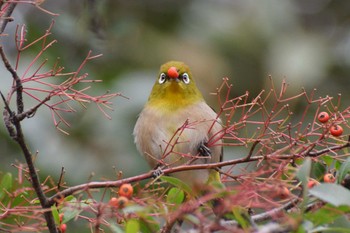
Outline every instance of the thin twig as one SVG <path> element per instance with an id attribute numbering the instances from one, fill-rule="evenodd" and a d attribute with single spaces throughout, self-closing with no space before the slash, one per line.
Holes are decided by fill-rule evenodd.
<path id="1" fill-rule="evenodd" d="M 310 151 L 307 155 L 311 157 L 316 157 L 331 151 L 340 150 L 347 147 L 350 147 L 350 137 L 349 135 L 348 139 L 347 143 L 346 143 L 342 145 L 338 145 L 330 147 L 314 152 L 312 152 Z"/>
<path id="2" fill-rule="evenodd" d="M 260 142 L 260 140 L 256 140 L 253 144 L 251 148 L 247 157 L 246 156 L 246 160 L 250 160 L 251 157 L 253 153 L 255 148 Z"/>
<path id="3" fill-rule="evenodd" d="M 22 113 L 24 108 L 23 103 L 23 88 L 21 80 L 17 73 L 12 67 L 7 58 L 3 50 L 3 48 L 0 44 L 0 55 L 3 62 L 7 70 L 11 73 L 14 80 L 16 84 L 16 89 L 17 97 L 16 101 L 17 107 L 17 112 L 18 114 Z"/>

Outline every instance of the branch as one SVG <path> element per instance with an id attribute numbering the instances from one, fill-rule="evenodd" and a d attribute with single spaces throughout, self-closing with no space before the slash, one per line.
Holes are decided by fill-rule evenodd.
<path id="1" fill-rule="evenodd" d="M 340 150 L 347 147 L 350 147 L 350 137 L 349 135 L 348 139 L 347 143 L 346 143 L 342 145 L 338 145 L 326 148 L 315 152 L 310 152 L 306 154 L 311 157 L 316 157 L 329 152 L 331 151 Z"/>
<path id="2" fill-rule="evenodd" d="M 9 106 L 3 95 L 1 94 L 5 104 L 4 116 L 5 124 L 10 134 L 15 140 L 19 145 L 24 155 L 29 171 L 31 182 L 34 189 L 39 199 L 41 205 L 43 209 L 47 209 L 51 207 L 48 203 L 47 198 L 44 193 L 36 170 L 33 162 L 32 155 L 27 146 L 23 133 L 21 126 L 21 119 L 17 117 L 19 115 L 14 115 Z M 16 97 L 17 113 L 20 115 L 23 111 L 23 107 L 24 109 L 22 94 L 23 88 L 22 83 L 19 77 L 16 72 L 11 66 L 1 46 L 0 47 L 0 55 L 2 59 L 7 70 L 11 73 L 16 85 Z M 57 231 L 54 219 L 51 211 L 45 211 L 44 214 L 46 221 L 48 227 L 51 233 L 56 233 Z"/>
<path id="3" fill-rule="evenodd" d="M 80 191 L 99 188 L 118 187 L 124 183 L 131 183 L 136 182 L 154 177 L 154 171 L 152 170 L 148 172 L 140 175 L 131 177 L 116 181 L 99 181 L 82 184 L 68 188 L 62 191 L 57 193 L 49 198 L 48 199 L 48 204 L 52 205 L 57 202 L 61 199 Z M 259 156 L 250 156 L 249 161 L 247 156 L 242 158 L 236 159 L 215 163 L 205 164 L 187 165 L 183 165 L 169 168 L 162 170 L 162 174 L 166 175 L 182 171 L 194 170 L 209 169 L 214 169 L 226 166 L 250 162 L 254 161 L 274 159 L 281 159 L 285 160 L 292 159 L 296 156 L 293 154 L 285 154 L 279 155 L 271 154 L 273 155 Z M 331 150 L 338 150 L 342 149 L 346 147 L 350 147 L 350 143 L 349 142 L 343 145 L 335 146 L 326 150 L 322 150 L 323 153 L 327 153 Z M 314 153 L 320 154 L 321 151 Z"/>
<path id="4" fill-rule="evenodd" d="M 13 18 L 12 20 L 11 15 L 17 4 L 18 3 L 11 2 L 13 3 L 8 3 L 2 8 L 7 8 L 4 14 L 0 16 L 0 36 L 3 33 L 6 27 L 8 22 L 13 21 Z"/>
<path id="5" fill-rule="evenodd" d="M 14 80 L 16 84 L 17 102 L 17 113 L 22 113 L 24 108 L 23 103 L 23 88 L 21 80 L 18 75 L 16 71 L 13 69 L 8 60 L 3 50 L 3 48 L 0 44 L 0 55 L 7 70 L 11 73 Z"/>

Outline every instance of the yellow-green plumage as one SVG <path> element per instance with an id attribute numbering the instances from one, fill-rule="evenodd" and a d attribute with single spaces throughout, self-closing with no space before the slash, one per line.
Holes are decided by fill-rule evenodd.
<path id="1" fill-rule="evenodd" d="M 222 159 L 222 144 L 221 139 L 216 139 L 218 133 L 222 128 L 216 114 L 205 102 L 193 79 L 188 66 L 181 62 L 171 61 L 161 66 L 159 75 L 154 85 L 148 100 L 137 121 L 134 130 L 135 143 L 139 151 L 153 168 L 160 164 L 173 167 L 183 164 L 198 164 L 218 162 Z M 191 185 L 207 183 L 209 176 L 210 170 L 195 170 L 176 173 L 172 175 Z M 208 142 L 216 142 L 209 148 L 212 156 L 204 156 L 199 153 L 199 147 Z M 178 131 L 186 122 L 189 124 L 183 131 Z M 174 142 L 178 138 L 177 144 Z"/>

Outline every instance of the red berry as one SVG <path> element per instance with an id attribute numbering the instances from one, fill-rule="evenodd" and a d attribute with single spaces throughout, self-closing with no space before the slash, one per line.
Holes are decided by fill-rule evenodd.
<path id="1" fill-rule="evenodd" d="M 343 128 L 339 125 L 332 125 L 330 129 L 330 133 L 334 136 L 336 137 L 341 136 L 343 132 Z"/>
<path id="2" fill-rule="evenodd" d="M 290 192 L 288 188 L 286 187 L 282 187 L 280 188 L 279 188 L 277 192 L 278 192 L 278 196 L 283 199 L 289 197 L 291 193 Z"/>
<path id="3" fill-rule="evenodd" d="M 170 67 L 167 72 L 168 76 L 171 78 L 178 78 L 179 74 L 176 68 L 177 67 Z"/>
<path id="4" fill-rule="evenodd" d="M 307 185 L 309 189 L 314 187 L 315 186 L 319 184 L 319 182 L 313 179 L 309 179 L 308 184 Z"/>
<path id="5" fill-rule="evenodd" d="M 131 197 L 133 193 L 133 188 L 131 184 L 127 183 L 123 184 L 122 184 L 119 189 L 119 192 L 118 192 L 120 196 L 125 196 L 123 197 L 131 198 Z"/>
<path id="6" fill-rule="evenodd" d="M 61 224 L 59 228 L 60 228 L 61 233 L 65 233 L 67 228 L 67 225 L 65 224 Z"/>
<path id="7" fill-rule="evenodd" d="M 319 122 L 324 123 L 328 122 L 329 118 L 330 118 L 328 113 L 326 112 L 320 112 L 318 116 L 318 118 Z"/>
<path id="8" fill-rule="evenodd" d="M 121 196 L 116 200 L 118 201 L 118 205 L 117 207 L 121 209 L 125 207 L 129 201 L 129 199 L 127 197 Z"/>
<path id="9" fill-rule="evenodd" d="M 112 197 L 109 201 L 109 205 L 116 207 L 118 206 L 118 199 L 116 197 Z"/>
<path id="10" fill-rule="evenodd" d="M 325 183 L 334 183 L 336 180 L 334 176 L 332 175 L 334 174 L 328 173 L 326 174 L 325 174 L 323 179 Z"/>

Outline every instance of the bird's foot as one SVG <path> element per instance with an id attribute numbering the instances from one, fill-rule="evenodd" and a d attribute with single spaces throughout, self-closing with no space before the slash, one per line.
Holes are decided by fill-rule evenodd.
<path id="1" fill-rule="evenodd" d="M 206 142 L 201 142 L 198 148 L 198 151 L 201 156 L 206 157 L 210 157 L 211 155 L 211 151 L 208 147 Z"/>
<path id="2" fill-rule="evenodd" d="M 154 169 L 153 174 L 153 178 L 157 178 L 161 176 L 162 174 L 163 176 L 163 171 L 161 166 L 158 166 Z"/>

